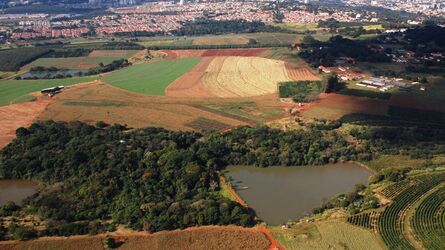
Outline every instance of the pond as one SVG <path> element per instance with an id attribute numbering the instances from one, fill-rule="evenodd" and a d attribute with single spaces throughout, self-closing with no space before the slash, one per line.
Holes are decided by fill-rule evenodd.
<path id="1" fill-rule="evenodd" d="M 226 168 L 225 175 L 240 196 L 249 206 L 255 210 L 259 218 L 271 225 L 277 225 L 285 223 L 289 220 L 297 220 L 302 217 L 311 212 L 312 208 L 319 207 L 322 203 L 338 194 L 345 193 L 353 190 L 355 185 L 359 183 L 367 184 L 372 172 L 367 169 L 351 163 L 338 164 L 319 166 L 283 167 L 274 167 L 262 168 L 251 166 L 230 166 Z"/>
<path id="2" fill-rule="evenodd" d="M 31 181 L 25 180 L 0 180 L 0 206 L 5 205 L 8 201 L 12 201 L 20 206 L 23 200 L 23 199 L 36 193 L 36 183 Z"/>

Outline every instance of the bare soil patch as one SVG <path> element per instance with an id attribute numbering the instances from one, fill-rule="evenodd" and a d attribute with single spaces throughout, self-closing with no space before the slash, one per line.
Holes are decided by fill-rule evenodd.
<path id="1" fill-rule="evenodd" d="M 180 77 L 170 84 L 166 89 L 166 96 L 175 97 L 214 97 L 215 95 L 210 92 L 207 87 L 203 84 L 202 79 L 207 68 L 213 58 L 209 57 L 204 57 L 206 58 L 201 58 L 200 62 L 190 71 Z"/>
<path id="2" fill-rule="evenodd" d="M 14 104 L 9 105 L 0 107 L 0 119 L 2 126 L 0 126 L 0 149 L 2 148 L 12 141 L 15 137 L 15 132 L 17 128 L 22 127 L 26 127 L 30 126 L 52 101 L 49 97 L 38 95 L 36 93 L 36 100 L 29 102 Z"/>
<path id="3" fill-rule="evenodd" d="M 173 60 L 175 59 L 186 58 L 201 57 L 202 55 L 206 50 L 163 50 L 162 52 L 166 53 L 168 55 L 164 58 L 167 59 Z"/>
<path id="4" fill-rule="evenodd" d="M 247 38 L 239 36 L 235 36 L 231 37 L 210 37 L 194 38 L 192 44 L 195 45 L 240 45 L 247 44 L 249 40 Z"/>

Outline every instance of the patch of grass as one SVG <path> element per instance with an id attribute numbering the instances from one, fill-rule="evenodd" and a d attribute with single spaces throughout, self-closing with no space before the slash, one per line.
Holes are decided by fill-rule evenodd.
<path id="1" fill-rule="evenodd" d="M 31 95 L 23 95 L 25 96 L 21 96 L 11 101 L 11 103 L 20 103 L 24 102 L 33 101 L 37 98 L 36 97 Z"/>
<path id="2" fill-rule="evenodd" d="M 427 91 L 422 91 L 416 88 L 413 88 L 411 92 L 407 94 L 409 94 L 413 96 L 415 100 L 419 102 L 420 103 L 422 103 L 440 108 L 440 110 L 445 111 L 445 77 L 434 77 L 436 78 L 432 78 L 432 80 L 431 87 L 426 90 Z"/>
<path id="3" fill-rule="evenodd" d="M 317 95 L 321 93 L 324 87 L 322 81 L 298 81 L 296 82 L 287 82 L 279 83 L 279 94 L 280 98 L 292 98 L 296 102 L 309 103 L 315 99 Z"/>
<path id="4" fill-rule="evenodd" d="M 31 93 L 39 91 L 44 88 L 47 88 L 62 85 L 67 86 L 79 83 L 92 81 L 99 79 L 96 77 L 82 77 L 78 78 L 56 79 L 34 80 L 0 80 L 0 106 L 7 105 L 17 100 L 27 100 L 29 97 L 23 97 Z"/>
<path id="5" fill-rule="evenodd" d="M 426 161 L 423 159 L 413 159 L 412 160 L 410 156 L 396 155 L 383 155 L 379 157 L 368 162 L 363 162 L 372 169 L 376 171 L 380 171 L 384 169 L 394 169 L 415 168 L 423 166 L 421 165 Z"/>
<path id="6" fill-rule="evenodd" d="M 185 125 L 196 130 L 222 130 L 230 128 L 231 126 L 227 124 L 214 120 L 209 119 L 202 117 L 200 117 L 190 122 Z"/>
<path id="7" fill-rule="evenodd" d="M 337 220 L 331 220 L 326 222 L 298 225 L 289 229 L 274 228 L 270 229 L 273 236 L 276 239 L 288 250 L 299 249 L 366 249 L 370 250 L 385 249 L 377 237 L 370 231 L 349 224 L 343 221 Z"/>
<path id="8" fill-rule="evenodd" d="M 79 106 L 98 107 L 117 107 L 128 106 L 128 103 L 124 102 L 112 102 L 108 101 L 96 102 L 75 101 L 67 101 L 62 103 L 64 104 L 62 105 L 73 106 Z"/>
<path id="9" fill-rule="evenodd" d="M 172 82 L 185 73 L 191 70 L 200 60 L 199 58 L 184 58 L 186 59 L 169 60 L 143 64 L 134 65 L 114 72 L 105 77 L 106 82 L 112 85 L 129 91 L 153 95 L 165 95 L 165 88 Z"/>
<path id="10" fill-rule="evenodd" d="M 340 94 L 362 97 L 375 98 L 385 100 L 389 100 L 391 97 L 391 93 L 383 92 L 379 92 L 366 90 L 355 88 L 345 88 L 336 93 Z"/>

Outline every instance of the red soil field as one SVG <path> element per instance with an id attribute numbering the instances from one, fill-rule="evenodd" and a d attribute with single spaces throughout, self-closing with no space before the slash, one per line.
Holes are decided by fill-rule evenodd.
<path id="1" fill-rule="evenodd" d="M 15 132 L 17 128 L 22 127 L 26 127 L 30 126 L 35 119 L 41 114 L 52 101 L 52 100 L 46 97 L 40 96 L 34 101 L 9 105 L 0 107 L 0 118 L 2 126 L 0 126 L 0 149 L 2 148 L 12 141 L 15 137 Z"/>
<path id="2" fill-rule="evenodd" d="M 296 65 L 288 62 L 285 64 L 289 77 L 297 81 L 302 80 L 303 80 L 317 81 L 321 79 L 313 73 L 307 66 L 303 65 Z"/>
<path id="3" fill-rule="evenodd" d="M 378 115 L 382 115 L 386 114 L 388 107 L 388 101 L 363 97 L 350 96 L 346 95 L 336 94 L 321 94 L 318 99 L 314 102 L 306 106 L 300 110 L 303 116 L 317 118 L 334 119 L 338 119 L 347 114 L 356 113 L 362 113 Z"/>
<path id="4" fill-rule="evenodd" d="M 212 57 L 203 57 L 200 61 L 193 69 L 180 77 L 170 84 L 166 89 L 166 95 L 172 97 L 212 97 L 214 96 L 207 88 L 202 82 L 202 78 L 207 67 L 213 59 Z"/>

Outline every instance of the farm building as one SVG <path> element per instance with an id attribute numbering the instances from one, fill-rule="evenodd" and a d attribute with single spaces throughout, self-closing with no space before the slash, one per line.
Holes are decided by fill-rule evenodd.
<path id="1" fill-rule="evenodd" d="M 46 88 L 41 90 L 41 93 L 44 94 L 49 95 L 47 96 L 52 96 L 56 94 L 61 92 L 64 87 L 65 86 L 55 86 L 57 87 Z"/>
<path id="2" fill-rule="evenodd" d="M 323 66 L 319 66 L 319 69 L 324 73 L 336 73 L 339 78 L 345 81 L 351 80 L 353 81 L 361 79 L 364 77 L 362 73 L 358 70 L 350 67 L 345 66 L 327 67 Z"/>

